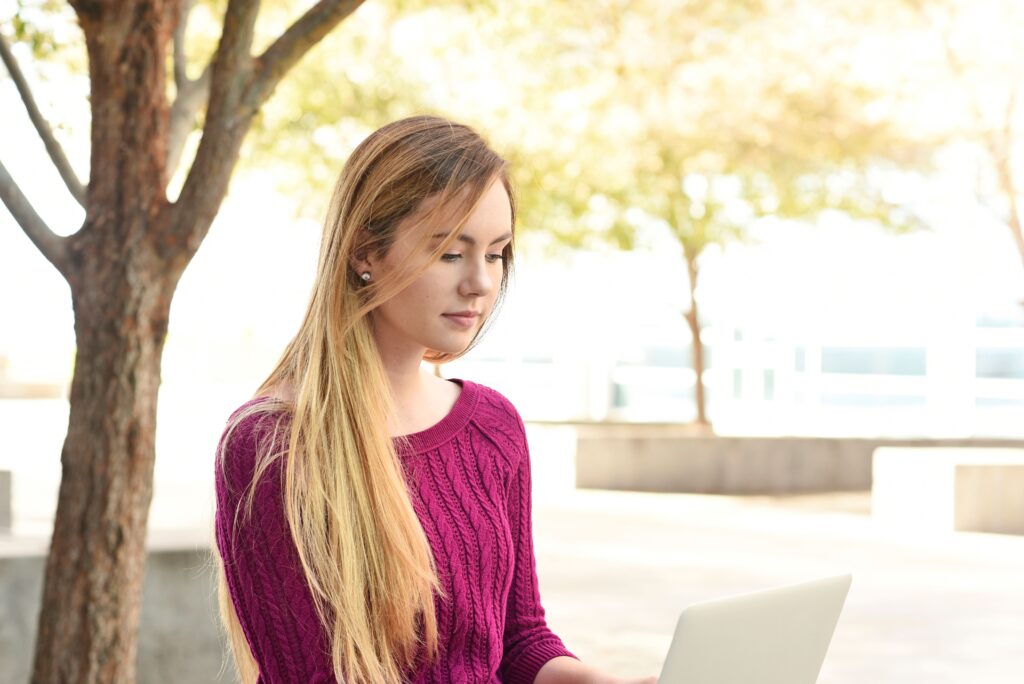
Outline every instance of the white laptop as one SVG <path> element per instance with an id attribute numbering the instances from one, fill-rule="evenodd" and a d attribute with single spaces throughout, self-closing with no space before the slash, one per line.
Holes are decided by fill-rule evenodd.
<path id="1" fill-rule="evenodd" d="M 680 615 L 671 645 L 657 684 L 815 684 L 852 580 L 852 575 L 845 574 L 692 604 Z"/>

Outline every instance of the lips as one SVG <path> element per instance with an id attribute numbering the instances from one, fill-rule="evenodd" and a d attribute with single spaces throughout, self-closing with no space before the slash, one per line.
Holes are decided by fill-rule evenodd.
<path id="1" fill-rule="evenodd" d="M 443 317 L 448 319 L 451 324 L 463 330 L 469 330 L 477 328 L 477 314 L 472 313 L 468 315 L 448 314 L 443 314 Z"/>

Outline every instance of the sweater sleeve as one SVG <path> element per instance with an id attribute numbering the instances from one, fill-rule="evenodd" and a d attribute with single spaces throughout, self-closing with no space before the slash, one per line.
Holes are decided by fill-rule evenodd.
<path id="1" fill-rule="evenodd" d="M 245 417 L 225 443 L 222 436 L 222 451 L 218 454 L 215 477 L 216 505 L 215 522 L 216 539 L 224 564 L 225 576 L 234 608 L 260 672 L 259 684 L 291 684 L 298 681 L 316 684 L 335 683 L 326 634 L 315 611 L 312 595 L 304 576 L 284 513 L 283 500 L 283 459 L 279 458 L 261 476 L 256 488 L 251 519 L 245 519 L 244 511 L 235 516 L 246 487 L 253 477 L 257 443 L 270 435 L 263 426 L 276 422 L 264 415 Z"/>
<path id="2" fill-rule="evenodd" d="M 518 423 L 517 435 L 522 447 L 517 469 L 512 475 L 507 501 L 507 513 L 513 542 L 514 556 L 513 580 L 507 599 L 505 624 L 503 638 L 504 650 L 499 669 L 500 679 L 508 684 L 533 684 L 537 673 L 546 662 L 558 656 L 567 656 L 579 660 L 547 626 L 540 596 L 532 536 L 532 509 L 530 456 L 523 421 L 513 407 L 515 419 Z"/>

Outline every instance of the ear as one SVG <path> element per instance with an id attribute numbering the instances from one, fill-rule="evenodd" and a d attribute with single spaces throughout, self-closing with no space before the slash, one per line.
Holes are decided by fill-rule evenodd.
<path id="1" fill-rule="evenodd" d="M 374 269 L 376 258 L 370 254 L 370 251 L 364 247 L 356 250 L 350 257 L 349 262 L 350 266 L 358 275 L 368 271 L 372 273 Z M 366 239 L 370 237 L 369 232 L 364 229 L 360 229 L 364 239 L 360 244 L 367 244 Z"/>
<path id="2" fill-rule="evenodd" d="M 368 271 L 372 273 L 373 269 L 370 261 L 368 261 L 364 252 L 359 252 L 359 253 L 351 255 L 349 261 L 350 266 L 358 275 Z"/>

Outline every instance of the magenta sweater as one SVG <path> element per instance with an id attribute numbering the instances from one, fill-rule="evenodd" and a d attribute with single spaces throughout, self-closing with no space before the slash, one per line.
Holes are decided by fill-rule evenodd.
<path id="1" fill-rule="evenodd" d="M 512 403 L 496 390 L 465 380 L 454 379 L 463 389 L 448 415 L 432 427 L 410 435 L 410 449 L 399 452 L 414 507 L 431 546 L 443 587 L 452 600 L 443 602 L 435 595 L 439 634 L 439 661 L 409 675 L 411 683 L 532 683 L 542 665 L 556 656 L 576 657 L 547 626 L 538 587 L 532 539 L 530 458 L 523 421 Z M 226 476 L 216 467 L 216 537 L 233 603 L 265 684 L 313 684 L 334 682 L 326 633 L 318 620 L 283 513 L 280 459 L 258 483 L 253 511 L 253 523 L 232 531 L 232 521 L 243 487 L 252 479 L 256 439 L 269 428 L 255 416 L 238 426 L 224 450 Z"/>

